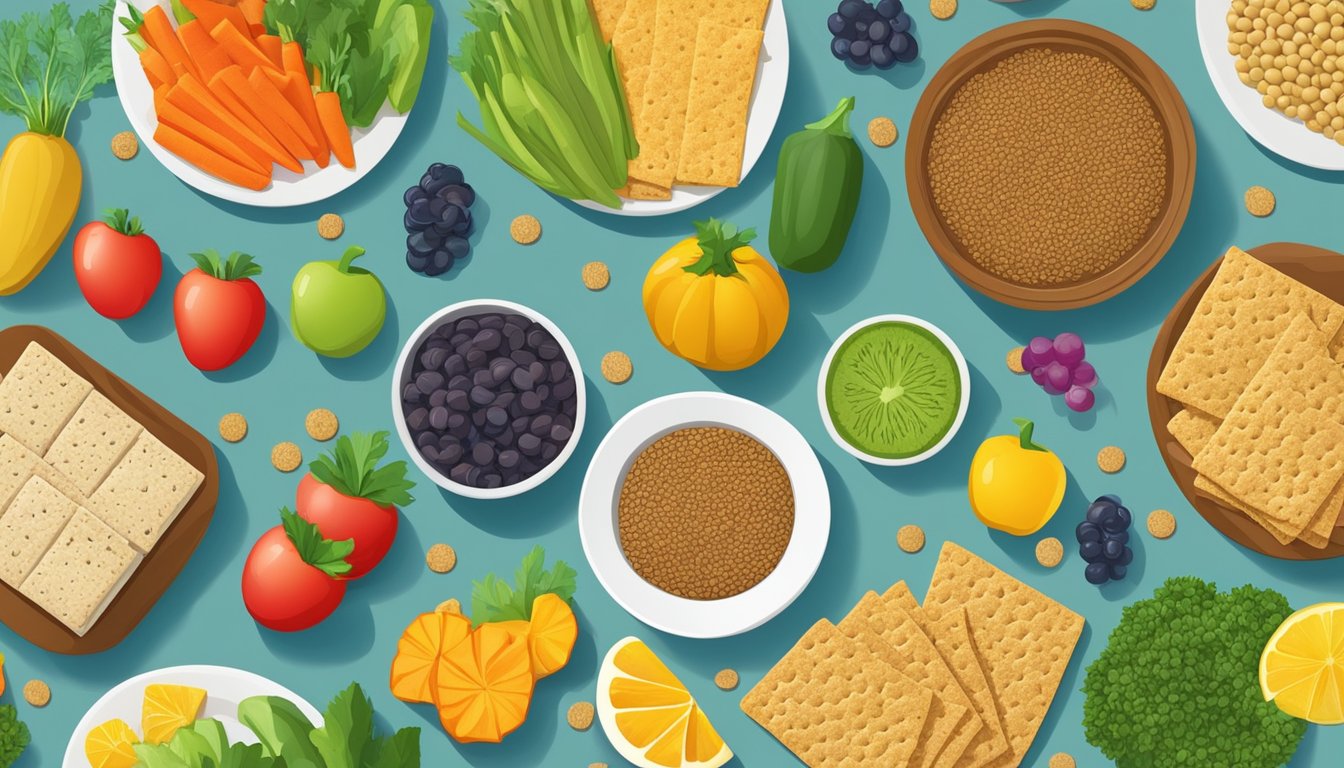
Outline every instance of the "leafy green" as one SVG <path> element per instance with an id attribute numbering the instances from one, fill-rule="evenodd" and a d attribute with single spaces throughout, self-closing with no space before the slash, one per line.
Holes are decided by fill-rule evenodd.
<path id="1" fill-rule="evenodd" d="M 379 467 L 378 463 L 387 453 L 389 447 L 387 431 L 371 433 L 356 433 L 341 436 L 330 454 L 322 454 L 308 466 L 316 479 L 346 496 L 367 499 L 381 506 L 407 506 L 415 501 L 409 492 L 416 484 L 406 478 L 407 466 L 403 461 L 392 462 Z"/>
<path id="2" fill-rule="evenodd" d="M 25 723 L 18 719 L 16 708 L 11 704 L 0 705 L 0 768 L 8 768 L 15 763 L 24 752 L 29 744 L 31 739 L 29 730 Z"/>
<path id="3" fill-rule="evenodd" d="M 225 260 L 215 249 L 207 249 L 201 252 L 191 253 L 190 256 L 202 272 L 221 280 L 230 281 L 253 277 L 262 274 L 262 267 L 254 261 L 251 255 L 235 251 Z"/>
<path id="4" fill-rule="evenodd" d="M 480 105 L 482 128 L 474 127 L 459 111 L 458 124 L 517 171 L 547 191 L 566 198 L 592 200 L 614 208 L 621 204 L 613 190 L 626 185 L 628 161 L 639 154 L 611 46 L 603 41 L 585 0 L 472 0 L 465 17 L 476 28 L 461 39 L 458 54 L 450 58 Z"/>
<path id="5" fill-rule="evenodd" d="M 105 209 L 104 223 L 115 231 L 129 237 L 134 237 L 145 233 L 139 218 L 131 216 L 128 209 L 119 208 Z"/>
<path id="6" fill-rule="evenodd" d="M 374 731 L 372 703 L 357 683 L 352 683 L 349 687 L 337 694 L 329 704 L 324 714 L 324 726 L 313 731 L 310 737 L 328 768 L 413 768 L 420 765 L 419 728 L 404 728 L 389 736 L 378 737 Z"/>
<path id="7" fill-rule="evenodd" d="M 133 748 L 141 766 L 145 768 L 285 768 L 284 763 L 266 755 L 261 744 L 229 743 L 224 727 L 217 719 L 203 719 L 177 730 L 167 744 L 136 744 Z"/>
<path id="8" fill-rule="evenodd" d="M 1191 768 L 1207 766 L 1236 766 L 1240 768 L 1270 768 L 1288 763 L 1305 733 L 1306 724 L 1283 713 L 1274 703 L 1263 700 L 1258 681 L 1258 662 L 1265 643 L 1292 610 L 1281 593 L 1245 586 L 1220 594 L 1215 585 L 1193 577 L 1170 578 L 1152 597 L 1127 606 L 1101 655 L 1088 667 L 1083 686 L 1086 739 L 1121 768 Z"/>
<path id="9" fill-rule="evenodd" d="M 24 13 L 19 19 L 0 22 L 0 112 L 22 116 L 31 132 L 64 137 L 74 107 L 92 96 L 94 89 L 112 78 L 110 45 L 113 2 L 105 0 L 97 7 L 74 19 L 66 2 L 55 2 L 45 16 L 35 12 Z"/>
<path id="10" fill-rule="evenodd" d="M 307 717 L 289 700 L 272 696 L 257 696 L 244 699 L 238 706 L 238 720 L 257 736 L 267 756 L 283 759 L 285 768 L 322 768 L 323 764 L 321 756 L 309 737 L 314 727 Z"/>
<path id="11" fill-rule="evenodd" d="M 352 569 L 346 558 L 354 551 L 354 539 L 335 541 L 324 538 L 316 525 L 305 520 L 285 507 L 280 512 L 283 529 L 304 562 L 333 578 L 346 574 Z"/>
<path id="12" fill-rule="evenodd" d="M 549 571 L 544 570 L 545 554 L 543 547 L 537 546 L 524 557 L 515 575 L 515 585 L 511 586 L 493 574 L 489 574 L 481 582 L 474 582 L 471 600 L 471 613 L 474 624 L 513 620 L 530 620 L 534 600 L 542 594 L 553 593 L 567 601 L 572 598 L 576 588 L 576 571 L 563 561 L 556 561 Z"/>

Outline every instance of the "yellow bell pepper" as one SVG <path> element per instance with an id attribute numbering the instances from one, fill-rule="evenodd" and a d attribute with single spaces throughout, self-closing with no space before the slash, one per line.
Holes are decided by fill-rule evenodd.
<path id="1" fill-rule="evenodd" d="M 1060 459 L 1047 449 L 1033 442 L 1033 422 L 1023 419 L 1013 419 L 1021 430 L 1018 436 L 1005 435 L 989 438 L 981 444 L 972 461 L 968 485 L 971 508 L 978 519 L 988 527 L 1019 536 L 1029 535 L 1041 529 L 1053 516 L 1062 502 L 1067 482 L 1066 470 Z"/>

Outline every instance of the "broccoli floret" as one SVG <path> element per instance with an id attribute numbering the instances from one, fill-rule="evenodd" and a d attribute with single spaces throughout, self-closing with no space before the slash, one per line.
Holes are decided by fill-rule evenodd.
<path id="1" fill-rule="evenodd" d="M 12 705 L 0 705 L 0 768 L 8 768 L 16 762 L 25 750 L 30 741 L 30 732 L 25 723 L 18 719 L 16 708 Z"/>
<path id="2" fill-rule="evenodd" d="M 1274 703 L 1263 700 L 1258 683 L 1258 662 L 1265 643 L 1292 610 L 1281 593 L 1244 586 L 1220 595 L 1215 585 L 1194 577 L 1171 578 L 1149 598 L 1126 607 L 1103 652 L 1087 669 L 1083 686 L 1086 739 L 1122 768 L 1141 766 L 1152 768 L 1273 768 L 1289 762 L 1306 731 L 1306 723 L 1282 713 Z"/>

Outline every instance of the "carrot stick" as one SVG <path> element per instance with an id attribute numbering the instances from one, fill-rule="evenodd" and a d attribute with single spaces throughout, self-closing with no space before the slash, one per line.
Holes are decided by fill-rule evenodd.
<path id="1" fill-rule="evenodd" d="M 236 4 L 243 16 L 249 25 L 259 26 L 263 24 L 263 18 L 266 0 L 241 0 Z"/>
<path id="2" fill-rule="evenodd" d="M 334 92 L 327 91 L 315 94 L 314 99 L 317 112 L 331 149 L 339 162 L 346 168 L 355 168 L 355 159 L 350 130 L 343 117 L 339 96 Z"/>
<path id="3" fill-rule="evenodd" d="M 278 35 L 264 34 L 255 38 L 257 46 L 263 53 L 270 60 L 277 70 L 283 70 L 282 55 L 282 40 Z"/>
<path id="4" fill-rule="evenodd" d="M 139 53 L 139 58 L 142 66 L 153 87 L 163 84 L 171 85 L 177 82 L 177 77 L 172 67 L 164 57 L 159 52 L 152 48 L 146 48 Z"/>
<path id="5" fill-rule="evenodd" d="M 302 165 L 275 139 L 261 122 L 225 87 L 213 92 L 194 78 L 183 78 L 178 84 L 194 101 L 210 109 L 234 126 L 240 129 L 276 163 L 296 173 L 302 173 Z M 240 140 L 234 135 L 235 142 Z"/>
<path id="6" fill-rule="evenodd" d="M 247 154 L 265 167 L 277 161 L 267 144 L 237 118 L 198 81 L 193 78 L 185 78 L 167 92 L 166 100 L 173 105 L 197 120 L 213 127 Z"/>
<path id="7" fill-rule="evenodd" d="M 306 150 L 306 156 L 314 159 L 319 147 L 318 143 L 295 106 L 291 104 L 266 74 L 267 71 L 259 68 L 253 70 L 248 79 L 249 84 L 260 99 L 260 104 L 275 118 L 284 123 L 286 127 L 296 135 Z"/>
<path id="8" fill-rule="evenodd" d="M 222 51 L 204 26 L 197 18 L 179 26 L 177 33 L 188 56 L 193 62 L 202 78 L 207 80 L 232 63 Z"/>
<path id="9" fill-rule="evenodd" d="M 250 35 L 249 24 L 242 10 L 233 3 L 226 4 L 207 0 L 181 0 L 183 5 L 200 21 L 205 29 L 212 30 L 222 21 L 227 21 L 241 33 Z M 264 10 L 264 1 L 262 5 Z"/>
<path id="10" fill-rule="evenodd" d="M 292 74 L 283 75 L 273 72 L 256 69 L 254 73 L 263 72 L 296 110 L 315 139 L 313 158 L 320 168 L 325 168 L 329 163 L 331 151 L 317 115 L 311 87 L 299 76 Z"/>
<path id="11" fill-rule="evenodd" d="M 160 122 L 174 128 L 221 155 L 256 173 L 270 175 L 271 162 L 269 158 L 255 158 L 251 156 L 234 142 L 209 125 L 168 101 L 167 96 L 170 87 L 165 86 L 156 91 L 155 96 L 156 113 Z"/>
<path id="12" fill-rule="evenodd" d="M 157 50 L 173 68 L 175 72 L 183 71 L 193 74 L 198 74 L 192 65 L 186 51 L 177 37 L 173 26 L 161 6 L 155 5 L 143 14 L 143 28 L 149 30 Z"/>
<path id="13" fill-rule="evenodd" d="M 210 83 L 211 88 L 231 110 L 241 109 L 251 114 L 259 125 L 264 124 L 264 128 L 292 158 L 302 159 L 309 155 L 308 147 L 277 113 L 284 105 L 283 99 L 276 92 L 274 99 L 258 93 L 247 80 L 237 65 L 224 69 L 214 77 Z M 226 99 L 226 95 L 231 97 L 237 102 L 233 105 Z"/>
<path id="14" fill-rule="evenodd" d="M 271 183 L 271 178 L 267 175 L 250 170 L 223 156 L 169 125 L 160 122 L 153 136 L 156 142 L 185 161 L 225 181 L 253 190 L 262 190 Z"/>
<path id="15" fill-rule="evenodd" d="M 253 41 L 225 20 L 210 29 L 211 37 L 217 42 L 223 51 L 234 64 L 242 68 L 242 71 L 250 72 L 253 67 L 276 68 L 275 64 L 259 49 Z"/>

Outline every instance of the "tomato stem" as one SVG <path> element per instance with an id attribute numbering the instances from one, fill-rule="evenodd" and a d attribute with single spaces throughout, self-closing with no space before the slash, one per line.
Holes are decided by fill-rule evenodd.
<path id="1" fill-rule="evenodd" d="M 105 209 L 104 223 L 118 233 L 130 237 L 140 236 L 144 231 L 139 218 L 131 216 L 128 209 L 121 208 Z"/>
<path id="2" fill-rule="evenodd" d="M 702 253 L 700 258 L 694 263 L 683 268 L 688 272 L 698 276 L 710 274 L 723 277 L 734 275 L 738 270 L 732 255 L 739 248 L 747 246 L 756 236 L 755 230 L 751 228 L 739 231 L 735 225 L 712 218 L 707 221 L 694 223 L 697 233 L 697 240 Z"/>

